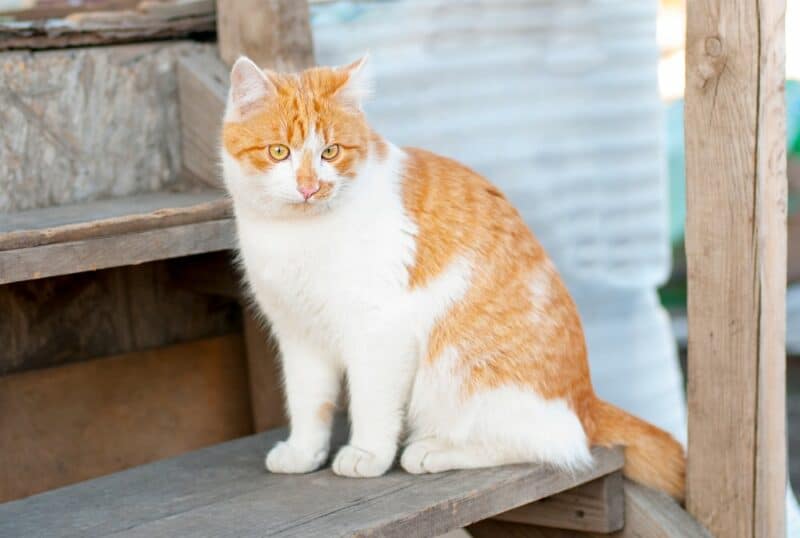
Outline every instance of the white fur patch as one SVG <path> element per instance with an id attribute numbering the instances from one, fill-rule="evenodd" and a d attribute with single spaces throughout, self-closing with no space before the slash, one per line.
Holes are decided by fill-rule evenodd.
<path id="1" fill-rule="evenodd" d="M 508 386 L 477 393 L 464 400 L 463 396 L 464 374 L 460 368 L 458 350 L 449 347 L 431 364 L 423 364 L 418 371 L 413 388 L 409 411 L 409 424 L 412 441 L 428 438 L 436 439 L 453 447 L 476 447 L 486 458 L 485 466 L 507 463 L 540 462 L 566 469 L 576 469 L 590 465 L 592 460 L 584 430 L 577 416 L 563 400 L 545 400 L 530 389 Z"/>

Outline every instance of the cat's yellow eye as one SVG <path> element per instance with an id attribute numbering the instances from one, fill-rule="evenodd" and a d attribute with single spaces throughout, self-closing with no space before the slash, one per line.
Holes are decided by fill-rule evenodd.
<path id="1" fill-rule="evenodd" d="M 339 144 L 332 144 L 324 149 L 322 153 L 322 158 L 329 161 L 337 157 L 339 153 Z"/>
<path id="2" fill-rule="evenodd" d="M 285 160 L 289 155 L 289 149 L 287 146 L 280 144 L 274 144 L 269 146 L 268 150 L 270 155 L 274 160 L 279 161 Z"/>

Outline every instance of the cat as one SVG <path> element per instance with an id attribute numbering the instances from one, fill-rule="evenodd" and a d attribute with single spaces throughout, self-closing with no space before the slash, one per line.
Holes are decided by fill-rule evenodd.
<path id="1" fill-rule="evenodd" d="M 290 436 L 267 452 L 266 469 L 276 473 L 304 473 L 316 470 L 328 460 L 332 421 L 343 378 L 347 381 L 352 436 L 333 458 L 332 471 L 351 478 L 383 475 L 393 465 L 400 442 L 405 441 L 399 464 L 409 473 L 428 473 L 536 461 L 568 470 L 591 465 L 590 445 L 625 445 L 625 475 L 636 481 L 683 498 L 685 461 L 683 447 L 667 433 L 597 398 L 592 388 L 582 327 L 576 308 L 555 267 L 513 206 L 495 186 L 466 166 L 424 150 L 394 146 L 370 128 L 361 106 L 372 90 L 365 59 L 340 68 L 316 67 L 292 75 L 263 70 L 243 56 L 233 65 L 222 131 L 222 163 L 225 184 L 233 201 L 241 263 L 255 302 L 269 321 L 280 349 L 290 427 Z"/>

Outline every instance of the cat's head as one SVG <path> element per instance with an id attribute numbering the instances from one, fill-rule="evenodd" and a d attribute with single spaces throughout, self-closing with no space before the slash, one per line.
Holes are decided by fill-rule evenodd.
<path id="1" fill-rule="evenodd" d="M 376 138 L 366 122 L 361 106 L 370 89 L 364 59 L 340 68 L 318 67 L 295 74 L 283 74 L 261 69 L 244 56 L 233 65 L 230 80 L 230 88 L 223 128 L 223 161 L 226 185 L 236 201 L 264 214 L 278 215 L 311 214 L 326 211 L 335 206 L 356 180 L 359 171 L 367 160 Z"/>

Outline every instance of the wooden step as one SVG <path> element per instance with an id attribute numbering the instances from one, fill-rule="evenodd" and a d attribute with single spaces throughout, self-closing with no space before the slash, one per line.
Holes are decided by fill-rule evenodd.
<path id="1" fill-rule="evenodd" d="M 285 430 L 273 430 L 86 482 L 0 505 L 0 536 L 140 536 L 144 537 L 161 536 L 284 536 L 323 537 L 365 535 L 409 537 L 435 536 L 559 493 L 607 475 L 617 474 L 623 463 L 622 450 L 593 448 L 595 463 L 591 469 L 566 474 L 540 465 L 520 465 L 428 475 L 411 475 L 397 468 L 381 478 L 357 479 L 338 477 L 328 469 L 305 475 L 276 475 L 265 472 L 263 462 L 265 450 L 287 435 Z M 344 436 L 341 431 L 337 435 L 339 445 Z"/>
<path id="2" fill-rule="evenodd" d="M 0 284 L 157 260 L 232 248 L 234 244 L 234 228 L 231 205 L 221 190 L 210 190 L 190 193 L 151 193 L 0 215 Z"/>

